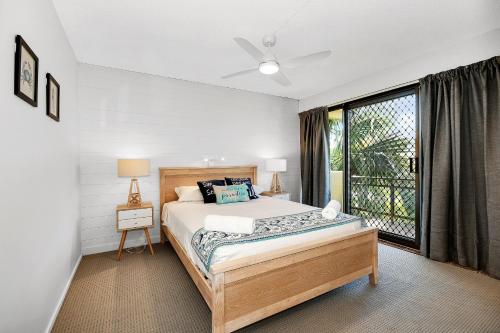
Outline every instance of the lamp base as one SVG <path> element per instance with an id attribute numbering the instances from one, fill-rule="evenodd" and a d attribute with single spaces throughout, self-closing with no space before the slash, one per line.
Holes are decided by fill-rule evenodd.
<path id="1" fill-rule="evenodd" d="M 275 172 L 273 175 L 271 188 L 271 192 L 278 193 L 282 192 L 281 184 L 280 182 L 279 173 Z"/>
<path id="2" fill-rule="evenodd" d="M 128 199 L 127 204 L 128 207 L 140 207 L 142 204 L 142 200 L 140 192 L 138 179 L 132 177 L 129 189 Z"/>

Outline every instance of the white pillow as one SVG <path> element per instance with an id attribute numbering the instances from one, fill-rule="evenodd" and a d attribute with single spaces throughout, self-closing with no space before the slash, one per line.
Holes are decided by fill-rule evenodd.
<path id="1" fill-rule="evenodd" d="M 258 185 L 254 185 L 256 184 L 252 185 L 254 190 L 255 194 L 260 195 L 263 191 L 264 193 L 264 188 Z"/>
<path id="2" fill-rule="evenodd" d="M 179 186 L 174 189 L 178 197 L 178 201 L 181 202 L 185 202 L 202 201 L 204 200 L 201 192 L 198 186 Z"/>

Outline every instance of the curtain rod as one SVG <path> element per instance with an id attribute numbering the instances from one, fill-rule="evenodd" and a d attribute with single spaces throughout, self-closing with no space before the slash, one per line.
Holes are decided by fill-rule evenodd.
<path id="1" fill-rule="evenodd" d="M 412 80 L 414 81 L 409 81 L 404 83 L 392 86 L 379 90 L 347 99 L 333 103 L 326 106 L 328 107 L 339 106 L 346 103 L 356 100 L 368 97 L 382 93 L 395 89 L 401 88 L 419 83 L 419 80 Z"/>

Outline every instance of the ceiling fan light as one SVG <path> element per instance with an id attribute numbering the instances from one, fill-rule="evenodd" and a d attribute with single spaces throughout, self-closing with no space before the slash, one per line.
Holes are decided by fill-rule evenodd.
<path id="1" fill-rule="evenodd" d="M 277 73 L 279 70 L 279 64 L 275 61 L 266 61 L 259 64 L 259 70 L 262 74 L 269 75 Z"/>

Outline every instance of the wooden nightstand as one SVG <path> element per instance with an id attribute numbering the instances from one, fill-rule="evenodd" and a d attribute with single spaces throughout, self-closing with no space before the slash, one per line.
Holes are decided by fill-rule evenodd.
<path id="1" fill-rule="evenodd" d="M 290 193 L 286 192 L 277 192 L 265 191 L 260 194 L 260 195 L 272 197 L 277 199 L 286 200 L 290 200 Z"/>
<path id="2" fill-rule="evenodd" d="M 149 249 L 151 254 L 154 255 L 154 251 L 152 245 L 150 235 L 148 229 L 149 228 L 154 226 L 153 215 L 153 206 L 151 202 L 143 202 L 142 206 L 134 207 L 128 207 L 127 204 L 118 205 L 116 208 L 116 227 L 118 232 L 121 231 L 122 233 L 121 239 L 117 255 L 117 260 L 120 260 L 128 231 L 133 230 L 143 229 L 148 243 Z"/>

